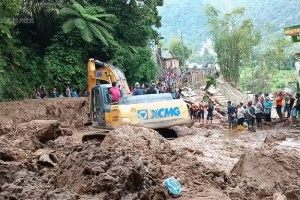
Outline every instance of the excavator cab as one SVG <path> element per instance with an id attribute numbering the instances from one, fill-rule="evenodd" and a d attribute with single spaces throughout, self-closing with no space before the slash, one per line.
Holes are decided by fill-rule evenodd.
<path id="1" fill-rule="evenodd" d="M 109 90 L 111 87 L 111 85 L 109 84 L 97 84 L 97 86 L 93 88 L 92 87 L 91 102 L 91 107 L 90 105 L 92 117 L 92 122 L 94 126 L 99 126 L 103 128 L 107 128 L 107 126 L 105 120 L 105 113 L 110 111 L 112 100 Z"/>

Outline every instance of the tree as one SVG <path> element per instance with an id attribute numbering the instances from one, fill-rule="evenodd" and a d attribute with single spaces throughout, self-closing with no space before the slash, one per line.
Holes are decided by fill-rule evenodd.
<path id="1" fill-rule="evenodd" d="M 0 15 L 2 20 L 0 26 L 0 70 L 4 69 L 4 73 L 0 75 L 0 100 L 14 100 L 31 97 L 37 87 L 44 84 L 48 90 L 55 86 L 60 92 L 64 92 L 65 84 L 70 83 L 72 88 L 81 89 L 86 83 L 86 66 L 87 58 L 94 58 L 106 62 L 110 62 L 121 67 L 124 71 L 129 83 L 137 81 L 148 82 L 155 79 L 158 69 L 152 59 L 152 53 L 149 45 L 150 41 L 157 41 L 158 35 L 154 27 L 160 27 L 160 18 L 157 11 L 157 6 L 162 5 L 162 0 L 133 0 L 129 1 L 119 0 L 110 1 L 104 0 L 79 0 L 71 2 L 67 0 L 30 0 L 26 1 L 16 0 L 4 0 L 0 5 Z M 20 22 L 15 25 L 13 18 L 34 20 L 32 23 Z"/>
<path id="2" fill-rule="evenodd" d="M 206 92 L 210 87 L 211 86 L 216 86 L 217 84 L 216 78 L 213 76 L 208 76 L 206 79 L 206 85 L 204 89 Z"/>
<path id="3" fill-rule="evenodd" d="M 65 35 L 61 31 L 56 34 L 52 40 L 52 45 L 47 48 L 46 54 L 44 57 L 44 63 L 46 71 L 47 76 L 44 81 L 48 87 L 48 89 L 52 89 L 52 87 L 56 87 L 59 92 L 64 92 L 66 84 L 71 84 L 72 88 L 81 90 L 86 84 L 87 79 L 86 64 L 84 61 L 84 49 L 81 48 L 84 42 L 80 37 L 79 33 L 69 36 Z"/>
<path id="4" fill-rule="evenodd" d="M 114 65 L 118 66 L 122 69 L 123 69 L 127 79 L 130 84 L 134 84 L 136 82 L 144 82 L 142 83 L 149 82 L 155 80 L 156 77 L 158 72 L 158 67 L 152 59 L 151 61 L 151 49 L 148 47 L 142 47 L 136 48 L 134 52 L 130 50 L 130 47 L 128 47 L 121 45 L 121 47 L 117 50 L 115 58 L 111 61 Z"/>
<path id="5" fill-rule="evenodd" d="M 75 29 L 79 30 L 81 35 L 83 39 L 89 43 L 95 40 L 95 38 L 99 39 L 103 44 L 108 45 L 108 39 L 110 42 L 114 40 L 112 35 L 108 32 L 113 29 L 111 25 L 106 22 L 110 21 L 115 20 L 115 16 L 111 14 L 107 14 L 103 8 L 99 6 L 88 6 L 85 8 L 75 1 L 73 0 L 73 4 L 72 4 L 71 8 L 67 7 L 64 8 L 60 11 L 62 15 L 66 16 L 71 18 L 63 24 L 62 28 L 65 33 L 68 33 Z"/>
<path id="6" fill-rule="evenodd" d="M 237 20 L 244 14 L 245 10 L 244 8 L 236 8 L 231 12 L 226 14 L 222 17 L 220 17 L 220 11 L 210 5 L 208 5 L 205 10 L 210 28 L 211 33 L 214 39 L 214 49 L 217 54 L 218 62 L 222 74 L 226 80 L 231 81 L 236 85 L 239 81 L 240 77 L 241 60 L 246 60 L 248 61 L 252 59 L 251 56 L 253 47 L 258 44 L 260 40 L 260 35 L 258 31 L 254 31 L 253 24 L 251 19 L 245 19 L 240 22 Z"/>
<path id="7" fill-rule="evenodd" d="M 190 58 L 190 57 L 192 54 L 192 49 L 182 44 L 182 40 L 179 38 L 174 36 L 170 39 L 169 46 L 169 50 L 173 53 L 175 57 L 179 58 L 180 64 L 182 66 L 183 66 L 185 61 Z"/>

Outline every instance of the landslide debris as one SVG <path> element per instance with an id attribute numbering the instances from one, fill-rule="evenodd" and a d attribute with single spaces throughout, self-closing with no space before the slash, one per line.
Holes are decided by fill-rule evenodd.
<path id="1" fill-rule="evenodd" d="M 30 149 L 32 153 L 28 153 L 26 158 L 21 159 L 14 163 L 7 161 L 3 161 L 4 168 L 1 168 L 0 173 L 5 177 L 1 182 L 0 199 L 103 199 L 168 199 L 170 198 L 166 189 L 162 184 L 164 179 L 173 176 L 177 178 L 186 189 L 191 194 L 195 194 L 198 190 L 202 191 L 209 188 L 220 193 L 228 185 L 232 184 L 228 177 L 225 173 L 212 170 L 206 169 L 198 163 L 196 159 L 187 158 L 184 153 L 173 150 L 168 141 L 155 131 L 144 128 L 126 126 L 110 132 L 106 137 L 103 142 L 91 141 L 84 143 L 77 143 L 68 137 L 59 137 L 54 140 L 50 140 L 38 149 Z M 55 155 L 56 161 L 52 160 L 54 164 L 49 165 L 39 162 L 44 155 L 51 159 L 51 154 Z M 12 145 L 10 149 L 20 149 Z M 30 151 L 25 147 L 26 152 Z"/>
<path id="2" fill-rule="evenodd" d="M 241 180 L 239 187 L 243 191 L 242 195 L 247 197 L 248 196 L 257 199 L 262 199 L 272 195 L 274 193 L 278 193 L 278 190 L 289 199 L 295 200 L 300 198 L 300 180 L 299 182 L 300 172 L 299 168 L 300 166 L 300 149 L 293 149 L 283 148 L 279 146 L 269 149 L 262 149 L 258 151 L 255 151 L 244 154 L 239 161 L 235 166 L 231 172 L 239 176 Z M 278 198 L 283 195 L 275 194 Z"/>
<path id="3" fill-rule="evenodd" d="M 178 179 L 182 186 L 182 196 L 178 198 L 183 200 L 230 199 L 242 200 L 300 199 L 300 173 L 299 130 L 290 128 L 284 131 L 278 126 L 276 131 L 270 130 L 259 131 L 254 134 L 246 132 L 229 132 L 223 124 L 202 125 L 199 129 L 197 124 L 192 129 L 185 127 L 173 127 L 179 137 L 169 141 L 155 131 L 146 128 L 125 126 L 109 132 L 103 141 L 89 141 L 82 143 L 75 139 L 78 132 L 82 131 L 82 123 L 87 110 L 86 99 L 79 99 L 31 100 L 0 104 L 0 199 L 38 199 L 57 200 L 62 199 L 71 200 L 78 199 L 82 200 L 101 199 L 170 199 L 168 192 L 162 184 L 163 180 L 172 176 Z M 18 106 L 25 106 L 22 111 Z"/>
<path id="4" fill-rule="evenodd" d="M 60 122 L 62 127 L 77 128 L 82 127 L 84 122 L 87 121 L 88 105 L 88 98 L 50 98 L 48 99 L 27 99 L 22 101 L 8 102 L 0 102 L 0 136 L 9 133 L 15 129 L 17 125 L 34 120 L 56 120 Z"/>

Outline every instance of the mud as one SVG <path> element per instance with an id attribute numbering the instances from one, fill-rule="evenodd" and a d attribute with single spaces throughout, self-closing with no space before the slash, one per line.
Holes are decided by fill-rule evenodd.
<path id="1" fill-rule="evenodd" d="M 80 128 L 87 119 L 88 107 L 88 98 L 58 98 L 56 99 L 48 99 L 38 100 L 40 99 L 32 100 L 27 100 L 12 102 L 0 102 L 0 135 L 3 135 L 15 129 L 17 125 L 34 120 L 58 120 L 61 124 L 62 127 Z"/>
<path id="2" fill-rule="evenodd" d="M 284 123 L 278 123 L 272 127 L 267 127 L 254 133 L 245 131 L 241 132 L 227 129 L 227 125 L 218 123 L 208 124 L 202 124 L 196 123 L 192 128 L 182 127 L 173 127 L 179 137 L 169 141 L 156 131 L 144 128 L 125 126 L 109 132 L 103 141 L 92 140 L 82 143 L 80 139 L 83 133 L 92 131 L 92 128 L 85 128 L 81 125 L 86 120 L 87 100 L 83 98 L 78 99 L 36 100 L 28 100 L 20 102 L 5 103 L 0 106 L 1 127 L 0 142 L 0 199 L 42 199 L 52 200 L 65 199 L 69 200 L 78 199 L 84 200 L 91 199 L 157 199 L 172 199 L 167 190 L 162 184 L 164 179 L 173 176 L 178 179 L 182 187 L 182 194 L 178 199 L 182 200 L 221 199 L 265 200 L 300 199 L 300 133 L 299 128 L 289 126 Z"/>

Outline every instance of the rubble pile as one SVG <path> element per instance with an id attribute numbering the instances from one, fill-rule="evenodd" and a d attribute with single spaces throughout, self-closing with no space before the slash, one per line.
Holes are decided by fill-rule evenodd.
<path id="1" fill-rule="evenodd" d="M 83 143 L 75 138 L 85 130 L 80 126 L 76 126 L 84 120 L 82 116 L 86 111 L 86 99 L 69 99 L 61 100 L 53 100 L 39 101 L 45 106 L 36 105 L 28 100 L 21 102 L 5 103 L 6 107 L 0 106 L 0 118 L 9 120 L 1 120 L 0 149 L 0 199 L 40 199 L 55 200 L 64 199 L 69 200 L 78 199 L 82 200 L 99 199 L 137 199 L 151 200 L 171 199 L 170 195 L 163 185 L 163 181 L 168 178 L 173 177 L 179 181 L 182 187 L 181 195 L 178 199 L 186 200 L 201 199 L 231 199 L 260 200 L 299 199 L 300 193 L 299 169 L 300 165 L 300 138 L 298 129 L 278 127 L 253 133 L 246 132 L 231 132 L 222 125 L 216 126 L 210 125 L 190 128 L 184 127 L 173 127 L 179 137 L 172 140 L 167 140 L 154 130 L 138 127 L 125 126 L 109 132 L 107 136 L 101 141 L 91 140 Z M 24 106 L 24 102 L 29 106 L 22 112 L 6 112 L 17 105 Z M 35 111 L 28 111 L 35 106 Z M 69 116 L 76 116 L 73 121 Z M 66 112 L 58 112 L 65 108 Z M 47 111 L 49 107 L 54 112 Z"/>
<path id="2" fill-rule="evenodd" d="M 56 120 L 60 122 L 62 127 L 78 128 L 82 127 L 84 122 L 89 118 L 87 118 L 88 108 L 88 98 L 60 98 L 54 99 L 45 99 L 41 100 L 37 99 L 26 100 L 13 102 L 0 102 L 0 136 L 8 133 L 15 130 L 16 126 L 22 123 L 29 122 L 33 120 Z"/>

